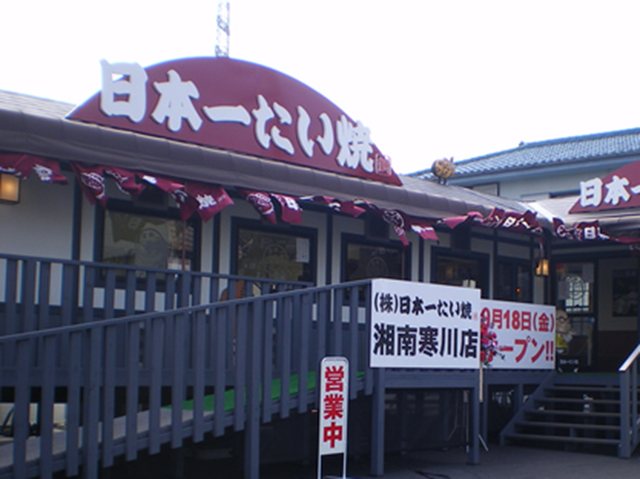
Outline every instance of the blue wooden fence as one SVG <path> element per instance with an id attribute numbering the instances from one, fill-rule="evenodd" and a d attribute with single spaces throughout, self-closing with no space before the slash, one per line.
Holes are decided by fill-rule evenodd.
<path id="1" fill-rule="evenodd" d="M 234 276 L 146 269 L 93 263 L 0 255 L 0 388 L 4 401 L 15 403 L 13 422 L 13 441 L 0 447 L 0 477 L 52 477 L 57 471 L 90 478 L 97 477 L 101 469 L 111 467 L 118 456 L 132 462 L 142 451 L 155 455 L 164 444 L 179 449 L 187 439 L 197 442 L 233 431 L 245 431 L 245 476 L 259 478 L 260 424 L 310 410 L 317 399 L 315 384 L 320 359 L 327 355 L 344 355 L 350 360 L 350 396 L 372 395 L 371 473 L 383 474 L 385 388 L 453 388 L 470 390 L 469 462 L 479 462 L 480 405 L 477 398 L 480 386 L 477 371 L 375 370 L 369 369 L 370 280 L 323 287 Z M 64 428 L 56 428 L 53 405 L 62 403 L 67 407 Z M 30 405 L 36 405 L 38 411 L 36 420 L 30 414 Z"/>
<path id="2" fill-rule="evenodd" d="M 314 385 L 319 359 L 328 354 L 347 356 L 355 373 L 351 375 L 351 397 L 374 391 L 374 373 L 368 366 L 367 307 L 359 304 L 359 294 L 369 295 L 370 281 L 339 286 L 305 289 L 176 309 L 80 323 L 8 335 L 0 337 L 0 387 L 12 393 L 15 404 L 13 423 L 13 443 L 0 447 L 0 477 L 51 477 L 55 471 L 64 470 L 67 475 L 81 474 L 85 477 L 97 477 L 100 469 L 112 465 L 116 456 L 123 455 L 133 461 L 143 449 L 154 455 L 165 442 L 177 449 L 187 437 L 201 442 L 206 433 L 221 437 L 229 427 L 246 432 L 247 442 L 245 453 L 247 477 L 259 477 L 259 427 L 275 417 L 287 417 L 293 410 L 304 414 L 316 399 Z M 65 429 L 57 431 L 52 420 L 55 401 L 63 401 L 67 408 Z M 38 405 L 37 435 L 30 435 L 34 427 L 30 421 L 29 406 L 32 402 Z M 204 407 L 207 400 L 212 402 L 213 408 Z"/>
<path id="3" fill-rule="evenodd" d="M 191 271 L 152 269 L 124 265 L 0 254 L 0 336 L 4 335 L 131 315 L 137 313 L 162 310 L 213 303 L 222 300 L 253 296 L 308 287 L 310 283 Z"/>

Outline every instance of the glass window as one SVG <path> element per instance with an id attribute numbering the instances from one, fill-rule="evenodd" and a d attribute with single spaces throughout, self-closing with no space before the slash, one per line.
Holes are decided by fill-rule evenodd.
<path id="1" fill-rule="evenodd" d="M 315 282 L 315 274 L 313 262 L 315 255 L 315 245 L 310 234 L 286 233 L 238 226 L 236 240 L 237 249 L 236 256 L 236 266 L 237 274 L 247 276 L 282 280 Z"/>
<path id="2" fill-rule="evenodd" d="M 523 261 L 502 259 L 498 261 L 496 275 L 496 289 L 494 295 L 495 299 L 522 302 L 532 302 L 532 286 L 531 265 L 528 261 Z"/>
<path id="3" fill-rule="evenodd" d="M 180 220 L 158 216 L 110 210 L 104 210 L 101 258 L 103 262 L 138 266 L 146 268 L 190 270 L 196 266 L 194 241 L 195 237 L 194 225 Z"/>
<path id="4" fill-rule="evenodd" d="M 568 313 L 591 313 L 593 309 L 594 267 L 594 263 L 566 262 L 558 262 L 555 266 L 556 279 L 557 283 L 557 299 L 560 307 Z"/>
<path id="5" fill-rule="evenodd" d="M 556 285 L 556 305 L 558 309 L 556 325 L 556 344 L 558 363 L 561 370 L 575 371 L 592 366 L 594 355 L 594 330 L 595 320 L 594 316 L 595 264 L 590 262 L 567 262 L 558 261 L 554 266 Z"/>
<path id="6" fill-rule="evenodd" d="M 456 286 L 474 287 L 482 290 L 482 296 L 487 297 L 488 262 L 486 258 L 482 258 L 473 256 L 456 256 L 445 254 L 437 254 L 435 258 L 435 271 L 433 277 L 435 283 Z"/>
<path id="7" fill-rule="evenodd" d="M 343 278 L 348 281 L 372 278 L 382 278 L 405 279 L 404 257 L 402 246 L 384 245 L 378 245 L 370 243 L 365 243 L 352 240 L 346 241 L 346 261 L 343 262 L 344 267 L 343 274 Z"/>

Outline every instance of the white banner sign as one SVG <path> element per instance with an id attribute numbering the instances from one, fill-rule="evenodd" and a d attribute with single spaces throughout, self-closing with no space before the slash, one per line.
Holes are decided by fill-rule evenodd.
<path id="1" fill-rule="evenodd" d="M 382 279 L 374 279 L 372 283 L 372 319 L 370 335 L 370 367 L 415 368 L 444 368 L 477 369 L 479 365 L 480 343 L 480 326 L 479 317 L 480 291 L 476 289 Z"/>
<path id="2" fill-rule="evenodd" d="M 555 369 L 555 306 L 488 300 L 481 300 L 481 307 L 480 316 L 482 324 L 483 339 L 485 343 L 483 358 L 483 364 L 493 369 Z"/>
<path id="3" fill-rule="evenodd" d="M 347 426 L 348 400 L 349 369 L 348 360 L 343 357 L 326 357 L 321 360 L 320 375 L 319 443 L 319 456 L 342 453 L 346 456 Z"/>

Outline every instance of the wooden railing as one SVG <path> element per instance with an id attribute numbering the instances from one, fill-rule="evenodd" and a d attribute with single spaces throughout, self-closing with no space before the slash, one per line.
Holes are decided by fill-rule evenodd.
<path id="1" fill-rule="evenodd" d="M 252 296 L 307 287 L 311 283 L 255 278 L 242 276 L 175 270 L 164 270 L 113 264 L 0 254 L 0 336 L 118 317 L 153 311 L 170 310 L 183 307 L 214 303 L 221 300 Z"/>
<path id="2" fill-rule="evenodd" d="M 639 443 L 638 404 L 638 366 L 640 359 L 640 345 L 639 343 L 618 369 L 620 393 L 620 405 L 621 409 L 620 424 L 620 437 L 619 456 L 625 458 L 629 458 Z"/>
<path id="3" fill-rule="evenodd" d="M 187 437 L 200 442 L 207 434 L 222 436 L 226 427 L 245 431 L 245 477 L 259 478 L 259 425 L 295 411 L 305 413 L 316 400 L 315 377 L 320 359 L 326 355 L 343 355 L 350 360 L 350 396 L 373 393 L 378 376 L 368 366 L 369 340 L 366 327 L 370 319 L 370 280 L 334 286 L 304 289 L 121 317 L 71 324 L 0 336 L 0 389 L 15 403 L 12 444 L 0 446 L 0 477 L 51 477 L 58 470 L 70 476 L 98 477 L 100 469 L 112 466 L 117 455 L 133 461 L 143 450 L 151 454 L 159 453 L 162 443 L 179 448 Z M 34 315 L 37 311 L 33 285 L 36 269 L 32 260 L 5 258 L 5 278 L 18 279 L 18 265 L 22 263 L 22 287 L 27 299 L 20 307 Z M 94 277 L 101 271 L 97 265 L 61 262 L 62 281 Z M 65 428 L 57 431 L 53 417 L 56 401 L 66 404 Z M 106 296 L 113 296 L 115 278 L 107 267 Z M 37 424 L 32 423 L 29 412 L 31 404 L 38 404 Z M 37 272 L 50 270 L 48 261 L 37 260 Z M 186 277 L 170 271 L 165 277 L 167 288 L 172 276 Z M 80 307 L 96 305 L 87 299 Z M 377 402 L 384 409 L 383 392 Z M 109 301 L 102 305 L 110 315 Z M 51 284 L 46 278 L 37 284 Z"/>

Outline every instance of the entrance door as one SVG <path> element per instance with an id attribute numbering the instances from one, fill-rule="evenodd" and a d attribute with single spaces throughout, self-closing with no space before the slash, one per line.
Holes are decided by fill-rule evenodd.
<path id="1" fill-rule="evenodd" d="M 558 367 L 564 371 L 582 371 L 591 370 L 597 367 L 596 348 L 597 338 L 596 303 L 595 289 L 596 285 L 595 262 L 557 260 L 555 264 L 555 303 L 557 308 L 556 321 L 556 346 Z"/>
<path id="2" fill-rule="evenodd" d="M 597 291 L 598 331 L 598 361 L 599 369 L 610 370 L 616 370 L 630 353 L 638 342 L 638 306 L 639 260 L 635 257 L 603 258 L 598 261 L 598 287 Z"/>

